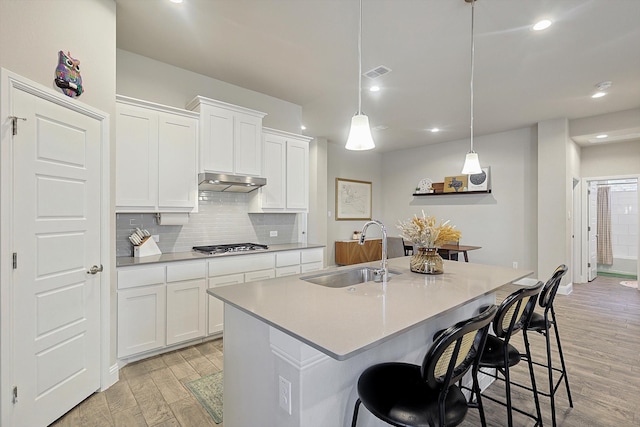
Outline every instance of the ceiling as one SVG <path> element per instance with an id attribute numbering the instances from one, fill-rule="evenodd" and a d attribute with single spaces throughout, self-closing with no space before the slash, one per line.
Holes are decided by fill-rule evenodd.
<path id="1" fill-rule="evenodd" d="M 306 134 L 343 144 L 347 138 L 350 121 L 358 106 L 358 0 L 185 0 L 181 5 L 165 0 L 117 0 L 117 47 L 204 75 L 301 105 Z M 640 0 L 478 0 L 475 6 L 474 136 L 534 125 L 540 121 L 562 117 L 574 119 L 640 108 Z M 470 67 L 471 5 L 462 0 L 363 0 L 362 72 L 384 65 L 393 71 L 374 80 L 363 76 L 362 109 L 369 116 L 377 151 L 384 152 L 470 137 Z M 613 81 L 606 97 L 591 99 L 597 82 Z M 552 19 L 553 25 L 545 31 L 534 32 L 529 27 L 542 18 Z M 640 142 L 640 116 L 637 128 L 618 130 L 622 134 L 635 134 Z M 377 94 L 367 91 L 374 82 L 382 88 Z M 587 144 L 588 135 L 575 138 L 579 143 Z M 437 133 L 428 131 L 435 126 L 443 130 Z"/>

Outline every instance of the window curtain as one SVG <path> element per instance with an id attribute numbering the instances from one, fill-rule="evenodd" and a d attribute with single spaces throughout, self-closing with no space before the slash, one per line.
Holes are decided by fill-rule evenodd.
<path id="1" fill-rule="evenodd" d="M 613 264 L 613 258 L 611 236 L 611 217 L 610 194 L 610 186 L 603 186 L 598 187 L 597 200 L 597 238 L 598 264 L 611 265 Z"/>

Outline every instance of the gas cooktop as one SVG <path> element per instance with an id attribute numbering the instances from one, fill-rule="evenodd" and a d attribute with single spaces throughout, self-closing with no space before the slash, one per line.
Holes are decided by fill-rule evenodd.
<path id="1" fill-rule="evenodd" d="M 193 247 L 193 250 L 198 252 L 205 253 L 210 255 L 217 254 L 240 252 L 252 251 L 265 250 L 269 247 L 266 245 L 251 243 L 239 243 L 237 244 L 224 244 L 218 245 L 196 246 Z"/>

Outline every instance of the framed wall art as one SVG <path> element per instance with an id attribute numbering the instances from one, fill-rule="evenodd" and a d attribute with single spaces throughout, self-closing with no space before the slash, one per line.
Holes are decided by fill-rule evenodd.
<path id="1" fill-rule="evenodd" d="M 336 199 L 335 216 L 336 220 L 370 220 L 372 207 L 372 182 L 353 180 L 340 178 L 336 178 L 336 190 L 335 188 Z"/>

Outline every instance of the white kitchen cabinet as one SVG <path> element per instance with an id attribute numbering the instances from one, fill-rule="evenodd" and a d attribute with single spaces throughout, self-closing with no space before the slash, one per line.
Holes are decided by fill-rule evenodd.
<path id="1" fill-rule="evenodd" d="M 324 248 L 313 248 L 311 249 L 306 249 L 301 251 L 301 273 L 306 273 L 314 271 L 322 270 L 324 267 Z"/>
<path id="2" fill-rule="evenodd" d="M 118 332 L 117 343 L 117 354 L 119 358 L 127 357 L 136 354 L 161 348 L 165 346 L 166 290 L 164 283 L 160 285 L 146 286 L 136 288 L 117 290 L 118 312 L 117 328 Z"/>
<path id="3" fill-rule="evenodd" d="M 223 332 L 224 307 L 224 303 L 216 298 L 208 295 L 208 321 L 207 334 L 209 335 Z M 244 273 L 240 273 L 236 274 L 233 274 L 208 278 L 208 288 L 212 288 L 220 286 L 225 286 L 244 283 Z"/>
<path id="4" fill-rule="evenodd" d="M 198 96 L 187 105 L 187 109 L 198 112 L 200 119 L 200 172 L 212 172 L 254 176 L 262 176 L 262 119 L 266 114 L 261 112 L 215 100 Z"/>
<path id="5" fill-rule="evenodd" d="M 166 344 L 170 345 L 205 336 L 206 332 L 207 306 L 206 262 L 202 261 L 193 261 L 191 262 L 173 263 L 167 264 L 166 289 L 167 296 L 166 317 L 166 331 L 167 335 Z"/>
<path id="6" fill-rule="evenodd" d="M 263 166 L 264 176 L 267 180 L 267 184 L 254 193 L 251 202 L 250 211 L 255 213 L 266 212 L 280 212 L 284 213 L 308 211 L 309 163 L 309 142 L 311 138 L 300 135 L 263 127 L 264 161 Z"/>
<path id="7" fill-rule="evenodd" d="M 197 171 L 198 115 L 192 112 L 117 95 L 116 112 L 116 212 L 197 212 Z"/>
<path id="8" fill-rule="evenodd" d="M 206 335 L 207 297 L 206 291 L 207 287 L 205 279 L 178 282 L 167 284 L 167 306 L 166 310 L 167 322 L 167 337 L 166 344 L 170 345 L 189 340 L 202 337 Z"/>

